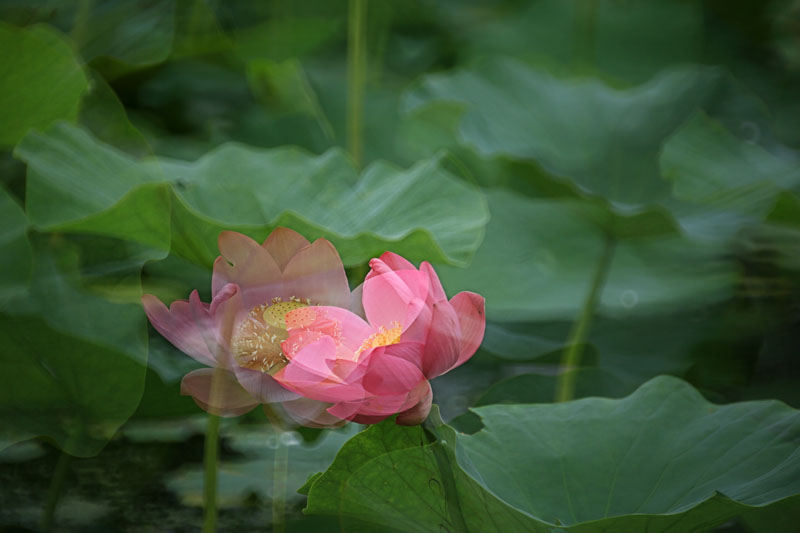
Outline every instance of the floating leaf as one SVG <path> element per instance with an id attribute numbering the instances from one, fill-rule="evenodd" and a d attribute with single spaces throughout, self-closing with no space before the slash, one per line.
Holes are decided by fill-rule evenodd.
<path id="1" fill-rule="evenodd" d="M 485 427 L 472 435 L 456 434 L 452 429 L 432 419 L 438 442 L 431 444 L 421 428 L 399 428 L 387 421 L 354 437 L 343 448 L 331 467 L 311 485 L 307 512 L 336 513 L 402 530 L 550 531 L 554 528 L 584 532 L 650 530 L 707 530 L 738 515 L 788 501 L 800 502 L 800 413 L 774 400 L 718 406 L 707 402 L 692 387 L 675 378 L 659 377 L 642 386 L 633 395 L 618 400 L 590 398 L 560 404 L 487 406 L 474 409 Z"/>

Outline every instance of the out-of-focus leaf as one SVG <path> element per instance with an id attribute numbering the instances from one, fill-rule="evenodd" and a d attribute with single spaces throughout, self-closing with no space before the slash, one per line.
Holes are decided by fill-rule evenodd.
<path id="1" fill-rule="evenodd" d="M 23 210 L 9 194 L 0 186 L 0 273 L 0 308 L 10 299 L 22 295 L 27 288 L 31 276 L 32 260 L 32 252 L 30 244 L 26 235 L 28 222 Z"/>
<path id="2" fill-rule="evenodd" d="M 276 18 L 253 26 L 235 28 L 233 32 L 236 53 L 245 60 L 253 60 L 266 59 L 280 61 L 303 56 L 322 46 L 338 35 L 344 27 L 344 16 L 323 18 L 313 17 L 298 17 Z"/>
<path id="3" fill-rule="evenodd" d="M 83 98 L 79 118 L 81 123 L 90 130 L 95 137 L 131 155 L 140 156 L 150 155 L 152 152 L 144 137 L 132 124 L 128 119 L 125 108 L 107 82 L 96 73 L 92 73 L 91 91 Z"/>
<path id="4" fill-rule="evenodd" d="M 487 234 L 472 263 L 468 268 L 456 268 L 443 265 L 437 269 L 448 291 L 473 290 L 486 297 L 487 318 L 500 322 L 574 319 L 584 304 L 591 283 L 605 250 L 606 235 L 601 223 L 608 213 L 598 206 L 569 200 L 530 200 L 498 189 L 487 193 L 492 218 L 487 227 Z M 599 303 L 599 313 L 609 315 L 662 312 L 714 302 L 730 295 L 735 273 L 732 266 L 722 257 L 722 248 L 696 243 L 676 233 L 651 236 L 613 237 L 610 268 Z"/>
<path id="5" fill-rule="evenodd" d="M 429 531 L 454 530 L 459 514 L 470 531 L 550 531 L 554 528 L 579 532 L 626 531 L 707 530 L 745 512 L 755 513 L 790 499 L 800 501 L 800 458 L 797 454 L 800 414 L 780 402 L 764 401 L 718 406 L 707 402 L 690 386 L 676 378 L 661 377 L 648 382 L 630 396 L 619 400 L 590 398 L 560 404 L 487 406 L 474 409 L 484 428 L 471 435 L 458 434 L 432 417 L 439 442 L 430 445 L 421 428 L 397 428 L 389 420 L 354 437 L 344 446 L 331 467 L 311 485 L 307 513 L 336 513 L 378 523 L 399 530 Z"/>
<path id="6" fill-rule="evenodd" d="M 444 101 L 463 104 L 465 111 L 457 133 L 461 141 L 486 155 L 505 155 L 536 161 L 553 174 L 572 180 L 590 193 L 597 194 L 621 205 L 636 205 L 655 201 L 668 195 L 668 185 L 659 175 L 658 156 L 662 142 L 703 102 L 713 88 L 717 77 L 715 72 L 698 68 L 677 68 L 665 71 L 640 86 L 624 90 L 614 89 L 595 79 L 560 79 L 508 58 L 495 58 L 480 63 L 473 69 L 425 76 L 417 87 L 406 94 L 405 109 L 410 111 L 432 102 Z"/>
<path id="7" fill-rule="evenodd" d="M 751 142 L 739 140 L 717 123 L 699 113 L 678 130 L 665 144 L 660 161 L 663 176 L 673 182 L 673 194 L 677 201 L 670 201 L 665 204 L 672 210 L 684 229 L 691 234 L 708 239 L 728 239 L 744 226 L 759 224 L 774 206 L 781 192 L 794 189 L 800 184 L 800 156 L 789 152 L 783 157 L 777 156 Z"/>
<path id="8" fill-rule="evenodd" d="M 88 3 L 89 10 L 81 5 L 78 10 L 85 9 L 85 13 L 79 13 L 75 15 L 77 23 L 71 30 L 71 35 L 80 48 L 81 55 L 88 61 L 98 58 L 108 58 L 130 66 L 144 66 L 158 63 L 166 59 L 170 54 L 174 35 L 175 21 L 175 0 L 157 0 L 145 2 L 126 0 L 108 0 Z M 114 69 L 122 68 L 116 65 Z"/>
<path id="9" fill-rule="evenodd" d="M 573 70 L 588 71 L 598 70 L 605 74 L 628 81 L 643 81 L 667 65 L 694 62 L 700 58 L 703 33 L 703 10 L 700 4 L 678 0 L 652 0 L 646 3 L 603 0 L 588 2 L 564 2 L 560 0 L 539 0 L 522 4 L 519 9 L 498 8 L 491 12 L 491 3 L 471 11 L 458 4 L 440 10 L 441 16 L 454 19 L 457 27 L 454 37 L 462 41 L 468 55 L 480 57 L 490 54 L 510 54 L 557 71 Z"/>
<path id="10" fill-rule="evenodd" d="M 359 176 L 344 153 L 335 149 L 317 157 L 292 148 L 261 150 L 235 144 L 224 145 L 194 163 L 160 160 L 138 161 L 96 141 L 83 131 L 62 123 L 46 134 L 30 135 L 15 153 L 29 164 L 28 211 L 32 224 L 40 228 L 97 233 L 132 239 L 165 251 L 170 247 L 167 194 L 172 187 L 171 244 L 173 252 L 203 265 L 209 265 L 218 254 L 216 240 L 221 229 L 236 229 L 262 239 L 277 225 L 289 226 L 310 237 L 326 237 L 334 243 L 346 264 L 358 264 L 389 249 L 418 260 L 427 259 L 463 264 L 469 260 L 480 242 L 488 216 L 482 194 L 445 171 L 437 159 L 426 160 L 405 171 L 382 161 L 371 165 Z"/>
<path id="11" fill-rule="evenodd" d="M 331 125 L 320 106 L 318 99 L 310 84 L 300 63 L 296 60 L 288 60 L 281 62 L 261 60 L 248 63 L 247 70 L 248 80 L 252 91 L 264 105 L 285 112 L 305 114 L 317 121 L 322 131 L 329 140 L 333 139 L 334 133 Z"/>
<path id="12" fill-rule="evenodd" d="M 118 428 L 136 409 L 143 390 L 147 351 L 145 319 L 139 305 L 114 303 L 90 294 L 76 286 L 75 258 L 70 250 L 60 254 L 42 250 L 37 253 L 31 293 L 8 309 L 0 321 L 4 341 L 0 353 L 0 359 L 5 370 L 0 377 L 0 416 L 4 432 L 13 431 L 18 438 L 43 435 L 52 439 L 63 449 L 72 455 L 89 456 L 97 453 Z"/>
<path id="13" fill-rule="evenodd" d="M 81 97 L 88 87 L 87 78 L 69 46 L 55 31 L 45 26 L 34 26 L 27 28 L 17 28 L 0 22 L 0 47 L 4 56 L 0 69 L 0 122 L 3 126 L 0 132 L 0 145 L 10 146 L 20 141 L 31 128 L 42 129 L 59 119 L 74 120 L 77 116 Z"/>
<path id="14" fill-rule="evenodd" d="M 544 403 L 552 403 L 556 397 L 557 375 L 550 375 L 529 373 L 515 376 L 499 382 L 490 387 L 477 401 L 476 406 L 496 404 Z M 595 396 L 599 397 L 616 398 L 626 396 L 635 390 L 640 382 L 630 378 L 626 380 L 613 372 L 599 367 L 584 367 L 565 371 L 574 374 L 575 384 L 574 398 L 582 398 Z"/>

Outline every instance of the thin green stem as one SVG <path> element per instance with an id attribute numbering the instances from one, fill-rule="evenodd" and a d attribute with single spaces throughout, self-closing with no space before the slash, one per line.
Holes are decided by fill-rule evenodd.
<path id="1" fill-rule="evenodd" d="M 603 289 L 614 253 L 614 240 L 610 233 L 606 236 L 605 242 L 590 289 L 578 319 L 571 331 L 567 341 L 567 346 L 561 360 L 561 370 L 558 376 L 556 387 L 555 401 L 560 402 L 571 400 L 574 396 L 576 374 L 573 370 L 579 366 L 586 339 L 588 335 L 595 308 Z"/>
<path id="2" fill-rule="evenodd" d="M 348 35 L 348 64 L 347 68 L 348 82 L 347 109 L 347 146 L 350 153 L 357 166 L 361 167 L 363 156 L 363 110 L 364 90 L 366 75 L 366 24 L 367 0 L 349 0 Z"/>
<path id="3" fill-rule="evenodd" d="M 71 460 L 71 455 L 62 449 L 56 464 L 47 494 L 41 524 L 42 531 L 46 532 L 51 531 L 55 522 L 55 516 L 57 508 Z"/>
<path id="4" fill-rule="evenodd" d="M 83 45 L 84 45 L 88 26 L 94 1 L 92 0 L 80 0 L 77 5 L 72 28 L 70 32 L 70 36 L 77 50 L 80 50 Z"/>
<path id="5" fill-rule="evenodd" d="M 203 533 L 212 533 L 216 531 L 217 517 L 217 471 L 220 417 L 209 413 L 205 436 L 204 461 L 204 512 Z"/>
<path id="6" fill-rule="evenodd" d="M 275 533 L 283 533 L 285 529 L 286 490 L 288 470 L 288 447 L 283 441 L 283 432 L 279 428 L 275 428 L 277 432 L 277 445 L 275 451 L 273 462 L 273 483 L 272 506 L 272 531 Z"/>
<path id="7" fill-rule="evenodd" d="M 438 439 L 438 432 L 436 428 L 428 417 L 423 424 L 424 432 L 431 446 L 440 476 L 445 499 L 448 517 L 453 533 L 468 533 L 468 528 L 464 519 L 463 513 L 453 473 L 448 455 L 442 444 Z"/>

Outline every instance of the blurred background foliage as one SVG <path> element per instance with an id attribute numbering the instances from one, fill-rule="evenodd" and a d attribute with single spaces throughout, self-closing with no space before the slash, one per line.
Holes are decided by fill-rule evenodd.
<path id="1" fill-rule="evenodd" d="M 573 369 L 576 396 L 623 397 L 657 374 L 680 376 L 716 404 L 773 397 L 800 408 L 800 292 L 800 1 L 697 0 L 373 1 L 367 5 L 362 135 L 355 158 L 348 137 L 348 5 L 345 1 L 85 0 L 1 0 L 0 5 L 0 119 L 0 241 L 2 334 L 0 392 L 1 526 L 35 528 L 53 490 L 53 471 L 66 471 L 59 522 L 79 531 L 107 528 L 193 530 L 200 522 L 202 412 L 179 392 L 180 378 L 196 365 L 148 328 L 138 302 L 143 290 L 170 302 L 198 289 L 207 300 L 218 231 L 232 228 L 262 240 L 278 224 L 335 242 L 354 281 L 364 274 L 367 260 L 387 249 L 434 263 L 449 294 L 470 289 L 487 297 L 486 341 L 471 362 L 432 383 L 443 418 L 464 429 L 475 423 L 467 407 L 503 403 L 552 403 L 563 351 L 578 343 L 583 355 Z M 270 451 L 252 445 L 273 438 L 263 413 L 257 411 L 224 425 L 220 527 L 260 527 L 270 521 Z M 325 469 L 352 431 L 303 430 L 290 434 L 288 530 L 339 528 L 337 520 L 300 515 L 305 498 L 292 494 L 309 474 Z M 727 526 L 763 531 L 762 517 Z M 585 335 L 573 334 L 579 317 L 584 317 Z M 83 459 L 65 460 L 57 448 Z"/>

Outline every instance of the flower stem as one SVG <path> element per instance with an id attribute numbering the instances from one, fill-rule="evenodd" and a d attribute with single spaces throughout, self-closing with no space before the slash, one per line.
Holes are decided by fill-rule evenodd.
<path id="1" fill-rule="evenodd" d="M 55 520 L 55 516 L 58 502 L 61 495 L 71 459 L 71 455 L 62 449 L 57 461 L 47 494 L 41 524 L 41 530 L 47 532 L 52 530 Z"/>
<path id="2" fill-rule="evenodd" d="M 606 236 L 604 245 L 590 289 L 578 319 L 574 325 L 567 340 L 567 345 L 561 361 L 561 367 L 556 386 L 555 401 L 562 402 L 571 400 L 574 396 L 576 372 L 570 371 L 579 366 L 586 339 L 590 329 L 591 322 L 597 302 L 602 292 L 614 253 L 614 240 L 610 232 Z"/>
<path id="3" fill-rule="evenodd" d="M 350 153 L 357 166 L 361 167 L 363 155 L 363 110 L 364 88 L 366 76 L 366 22 L 367 0 L 349 0 L 348 15 L 348 64 L 347 68 L 348 84 L 347 113 L 347 146 Z"/>
<path id="4" fill-rule="evenodd" d="M 205 436 L 204 451 L 204 512 L 203 533 L 212 533 L 216 531 L 217 517 L 217 471 L 220 417 L 209 413 Z"/>

